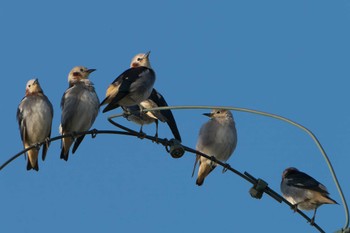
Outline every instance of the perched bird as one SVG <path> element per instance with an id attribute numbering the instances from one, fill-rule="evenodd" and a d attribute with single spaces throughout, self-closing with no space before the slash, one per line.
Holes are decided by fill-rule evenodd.
<path id="1" fill-rule="evenodd" d="M 106 92 L 106 98 L 101 102 L 100 106 L 107 104 L 109 104 L 104 108 L 103 113 L 119 107 L 120 106 L 128 106 L 139 105 L 142 101 L 147 99 L 151 94 L 156 77 L 155 73 L 151 67 L 149 57 L 150 51 L 145 54 L 138 54 L 132 59 L 131 63 L 130 68 L 125 71 L 114 80 L 112 84 L 110 84 Z"/>
<path id="2" fill-rule="evenodd" d="M 155 122 L 156 126 L 156 133 L 155 137 L 158 138 L 158 120 L 162 122 L 166 122 L 171 130 L 174 136 L 174 138 L 181 142 L 181 137 L 174 117 L 170 109 L 168 110 L 164 110 L 160 111 L 160 110 L 144 112 L 140 112 L 140 107 L 137 105 L 133 105 L 135 106 L 123 107 L 125 118 L 138 124 L 141 125 L 140 133 L 142 133 L 142 129 L 143 125 L 148 124 Z M 141 102 L 140 106 L 145 109 L 159 107 L 164 107 L 168 105 L 164 98 L 154 87 L 149 98 Z"/>
<path id="3" fill-rule="evenodd" d="M 32 79 L 27 82 L 25 96 L 20 103 L 17 110 L 17 119 L 19 124 L 20 134 L 25 149 L 33 145 L 44 141 L 49 139 L 51 135 L 51 130 L 53 114 L 53 108 L 51 103 L 44 93 L 39 83 L 38 79 Z M 28 160 L 27 165 L 27 170 L 33 169 L 37 171 L 39 170 L 38 161 L 38 148 L 34 148 L 27 151 Z M 46 154 L 49 146 L 49 142 L 43 144 L 42 159 L 45 160 Z"/>
<path id="4" fill-rule="evenodd" d="M 236 147 L 237 143 L 237 134 L 234 120 L 232 114 L 229 110 L 219 109 L 214 109 L 209 113 L 202 114 L 212 118 L 201 127 L 196 147 L 196 150 L 205 154 L 209 156 L 214 156 L 218 160 L 222 162 L 226 162 L 232 154 Z M 193 176 L 196 166 L 198 159 L 199 161 L 199 169 L 196 184 L 200 186 L 203 184 L 205 178 L 217 165 L 217 164 L 206 158 L 197 154 L 192 175 Z"/>
<path id="5" fill-rule="evenodd" d="M 285 169 L 282 175 L 281 187 L 281 191 L 285 199 L 295 206 L 295 212 L 297 208 L 303 210 L 314 210 L 314 214 L 311 220 L 311 224 L 314 224 L 317 208 L 323 204 L 338 204 L 336 201 L 330 198 L 326 187 L 312 177 L 305 173 L 304 173 L 293 167 Z"/>
<path id="6" fill-rule="evenodd" d="M 96 70 L 94 69 L 88 69 L 82 66 L 77 66 L 71 70 L 68 76 L 69 88 L 65 92 L 61 100 L 62 115 L 61 116 L 60 133 L 63 135 L 70 133 L 85 131 L 89 130 L 98 115 L 99 107 L 99 100 L 92 82 L 88 78 L 90 73 Z M 68 161 L 69 150 L 74 141 L 75 141 L 72 151 L 74 153 L 86 135 L 82 135 L 77 137 L 68 137 L 62 138 L 61 148 L 62 147 L 60 158 Z"/>

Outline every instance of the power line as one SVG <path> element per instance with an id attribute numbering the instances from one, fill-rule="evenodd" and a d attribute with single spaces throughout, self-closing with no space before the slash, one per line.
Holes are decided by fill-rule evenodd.
<path id="1" fill-rule="evenodd" d="M 14 160 L 31 149 L 35 148 L 39 148 L 42 144 L 58 140 L 67 137 L 74 137 L 82 135 L 91 135 L 93 139 L 99 134 L 114 134 L 137 137 L 141 139 L 145 139 L 155 141 L 159 144 L 163 145 L 167 151 L 171 154 L 172 157 L 177 158 L 181 157 L 185 151 L 205 157 L 223 167 L 223 172 L 229 170 L 254 185 L 249 191 L 252 197 L 259 199 L 262 198 L 263 193 L 265 193 L 280 203 L 284 202 L 291 208 L 295 206 L 289 202 L 268 186 L 267 182 L 261 179 L 257 179 L 247 172 L 242 173 L 231 167 L 228 163 L 224 163 L 218 160 L 214 157 L 195 150 L 182 144 L 178 141 L 174 139 L 169 140 L 165 138 L 158 138 L 142 133 L 138 132 L 119 124 L 111 119 L 122 116 L 124 114 L 119 114 L 108 117 L 108 122 L 125 131 L 107 130 L 101 130 L 93 129 L 88 131 L 76 132 L 51 138 L 42 142 L 36 144 L 16 154 L 0 166 L 0 171 Z M 312 135 L 314 140 L 329 162 L 332 171 L 333 169 L 328 158 L 316 136 L 309 130 L 303 126 L 288 119 L 283 117 L 268 113 L 261 112 L 254 110 L 230 107 L 206 106 L 170 106 L 168 107 L 162 107 L 150 109 L 145 109 L 142 111 L 173 109 L 207 109 L 220 108 L 257 114 L 271 117 L 288 122 L 308 132 L 311 137 Z M 295 209 L 297 213 L 310 222 L 311 220 L 308 216 L 298 209 Z M 316 228 L 320 232 L 326 232 L 317 224 L 315 223 L 311 225 Z M 346 225 L 342 230 L 338 231 L 344 233 L 349 231 Z M 343 202 L 345 206 L 346 204 L 345 198 L 342 195 Z M 348 215 L 346 215 L 346 219 L 348 220 Z M 340 192 L 342 196 L 341 189 Z M 347 205 L 345 209 L 347 210 Z"/>
<path id="2" fill-rule="evenodd" d="M 174 142 L 180 144 L 184 151 L 190 152 L 195 155 L 197 154 L 209 159 L 213 162 L 218 164 L 223 167 L 223 172 L 228 170 L 234 173 L 244 179 L 253 184 L 253 186 L 250 192 L 252 197 L 259 199 L 261 199 L 262 195 L 264 192 L 279 202 L 284 202 L 292 208 L 295 206 L 289 202 L 276 192 L 272 189 L 268 187 L 267 183 L 261 179 L 257 179 L 255 178 L 247 172 L 243 174 L 237 170 L 231 167 L 228 163 L 224 163 L 218 160 L 214 157 L 195 150 L 191 148 L 172 140 L 168 141 L 167 139 L 158 139 L 158 143 L 159 143 L 166 147 L 170 146 L 174 146 Z M 108 121 L 115 126 L 124 130 L 131 134 L 140 136 L 155 142 L 156 138 L 151 136 L 145 135 L 140 135 L 140 133 L 124 126 L 112 120 L 114 118 L 122 116 L 122 114 L 117 115 L 109 116 Z M 295 211 L 298 213 L 309 222 L 311 222 L 311 220 L 308 216 L 298 209 Z M 316 224 L 311 225 L 316 228 L 320 233 L 326 233 L 320 226 Z M 257 189 L 260 182 L 264 182 L 266 184 L 263 189 Z M 257 191 L 255 195 L 253 195 L 253 190 Z M 144 111 L 148 111 L 150 109 L 144 109 Z M 171 154 L 173 151 L 167 151 Z"/>
<path id="3" fill-rule="evenodd" d="M 327 155 L 320 142 L 314 134 L 308 129 L 304 126 L 296 122 L 284 117 L 274 114 L 266 112 L 244 108 L 225 106 L 205 106 L 207 105 L 201 106 L 174 106 L 160 107 L 147 109 L 143 109 L 142 111 L 163 110 L 172 109 L 176 110 L 185 109 L 224 109 L 250 113 L 264 116 L 276 119 L 286 122 L 302 130 L 308 134 L 313 140 L 320 151 L 329 169 L 337 189 L 342 201 L 344 207 L 345 217 L 345 222 L 344 226 L 341 231 L 344 232 L 350 232 L 349 225 L 349 211 L 347 203 L 341 187 L 338 180 L 333 167 L 328 156 Z"/>

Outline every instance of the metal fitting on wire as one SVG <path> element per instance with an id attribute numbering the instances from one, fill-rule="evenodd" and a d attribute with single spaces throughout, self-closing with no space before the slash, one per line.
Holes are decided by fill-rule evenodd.
<path id="1" fill-rule="evenodd" d="M 253 198 L 260 199 L 262 198 L 264 192 L 268 185 L 268 183 L 261 179 L 258 179 L 256 183 L 254 185 L 249 191 L 250 194 Z"/>
<path id="2" fill-rule="evenodd" d="M 172 139 L 168 142 L 170 142 L 170 147 L 169 151 L 170 155 L 174 158 L 180 158 L 184 155 L 185 151 L 183 147 L 179 141 L 175 139 Z"/>

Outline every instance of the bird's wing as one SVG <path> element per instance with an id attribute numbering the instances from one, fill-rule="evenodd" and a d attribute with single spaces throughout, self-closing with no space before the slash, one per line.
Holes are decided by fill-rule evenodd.
<path id="1" fill-rule="evenodd" d="M 328 192 L 325 186 L 323 185 L 315 179 L 307 174 L 302 172 L 299 172 L 288 175 L 286 178 L 287 180 L 287 185 L 292 186 L 299 188 L 312 190 L 315 191 L 322 193 L 328 194 Z"/>
<path id="2" fill-rule="evenodd" d="M 176 122 L 171 110 L 170 109 L 168 110 L 162 110 L 161 113 L 166 119 L 166 121 L 173 134 L 175 138 L 176 139 L 181 142 L 181 138 Z M 152 92 L 149 98 L 150 99 L 160 107 L 164 107 L 168 106 L 168 105 L 164 98 L 157 90 L 153 88 Z"/>
<path id="3" fill-rule="evenodd" d="M 192 177 L 193 177 L 196 169 L 197 164 L 200 159 L 200 155 L 196 155 L 196 157 L 193 169 L 192 173 Z"/>
<path id="4" fill-rule="evenodd" d="M 68 88 L 63 95 L 61 101 L 61 110 L 62 108 L 61 123 L 62 129 L 63 131 L 68 128 L 70 128 L 71 119 L 72 119 L 75 112 L 76 107 L 79 101 L 80 95 L 78 94 L 79 92 L 74 88 L 78 88 L 75 86 L 71 86 L 73 87 Z"/>
<path id="5" fill-rule="evenodd" d="M 50 146 L 50 142 L 48 140 L 47 142 L 43 144 L 42 157 L 43 162 L 45 160 L 48 148 Z M 49 108 L 51 115 L 51 120 L 52 120 L 54 112 L 52 104 L 46 96 L 44 96 L 44 98 L 49 107 Z M 51 138 L 51 127 L 50 130 L 47 136 L 49 138 Z"/>
<path id="6" fill-rule="evenodd" d="M 21 140 L 24 141 L 25 133 L 25 122 L 23 116 L 23 104 L 26 97 L 24 97 L 21 102 L 17 109 L 17 112 L 16 117 L 19 125 Z"/>
<path id="7" fill-rule="evenodd" d="M 148 69 L 144 67 L 138 67 L 136 68 L 131 68 L 122 73 L 117 79 L 120 84 L 119 90 L 117 94 L 113 99 L 112 102 L 121 100 L 123 98 L 128 94 L 129 94 L 131 85 L 137 80 L 144 69 Z"/>
<path id="8" fill-rule="evenodd" d="M 119 106 L 118 102 L 130 93 L 131 86 L 140 76 L 145 69 L 148 69 L 145 67 L 137 67 L 135 68 L 131 68 L 125 71 L 115 79 L 113 83 L 110 85 L 116 85 L 114 86 L 119 87 L 117 94 L 111 99 L 108 105 L 104 108 L 103 112 L 106 112 L 118 107 L 120 107 Z M 108 96 L 102 102 L 100 105 L 101 106 L 110 98 L 112 97 Z"/>

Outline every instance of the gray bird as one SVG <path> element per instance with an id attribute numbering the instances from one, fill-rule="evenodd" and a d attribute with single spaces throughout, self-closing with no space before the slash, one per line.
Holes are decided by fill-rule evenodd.
<path id="1" fill-rule="evenodd" d="M 314 224 L 317 208 L 323 204 L 338 204 L 336 201 L 330 198 L 327 188 L 322 184 L 307 174 L 300 171 L 293 167 L 285 169 L 282 175 L 281 187 L 281 191 L 285 199 L 295 206 L 295 212 L 297 208 L 301 210 L 314 210 L 314 214 L 311 220 L 311 224 Z"/>
<path id="2" fill-rule="evenodd" d="M 158 120 L 164 123 L 167 123 L 174 136 L 174 138 L 181 142 L 181 137 L 174 117 L 170 109 L 161 111 L 157 110 L 156 111 L 140 112 L 140 107 L 137 105 L 133 105 L 135 106 L 123 107 L 125 118 L 138 124 L 141 125 L 140 133 L 142 133 L 142 129 L 143 125 L 147 124 L 156 123 L 156 133 L 155 137 L 158 138 Z M 157 90 L 153 88 L 151 95 L 148 99 L 141 102 L 140 106 L 144 109 L 169 106 L 168 105 L 164 98 Z"/>
<path id="3" fill-rule="evenodd" d="M 61 100 L 62 113 L 61 118 L 60 133 L 63 135 L 70 133 L 85 131 L 89 130 L 93 124 L 98 114 L 99 108 L 99 100 L 92 82 L 88 78 L 90 73 L 96 70 L 94 69 L 88 69 L 82 66 L 77 66 L 71 70 L 68 76 L 69 88 L 65 92 Z M 75 142 L 72 151 L 74 153 L 86 135 L 83 135 L 76 138 L 72 137 L 68 137 L 62 138 L 61 148 L 62 147 L 60 158 L 67 161 L 71 145 Z"/>
<path id="4" fill-rule="evenodd" d="M 142 101 L 147 99 L 151 94 L 156 77 L 155 73 L 151 67 L 149 57 L 150 51 L 145 54 L 138 54 L 132 59 L 131 63 L 130 68 L 125 71 L 114 80 L 109 86 L 106 92 L 106 98 L 101 102 L 100 106 L 107 104 L 109 104 L 104 108 L 103 113 L 119 107 L 120 106 L 128 106 L 139 105 Z"/>
<path id="5" fill-rule="evenodd" d="M 218 160 L 222 162 L 226 162 L 230 157 L 235 149 L 237 144 L 237 134 L 234 120 L 232 114 L 229 110 L 219 109 L 214 109 L 209 113 L 202 114 L 212 118 L 201 127 L 196 147 L 196 150 L 201 152 L 209 156 L 214 156 Z M 196 166 L 198 160 L 199 162 L 199 167 L 198 176 L 196 182 L 198 186 L 202 185 L 206 176 L 218 165 L 207 158 L 197 155 L 192 175 L 193 176 Z"/>
<path id="6" fill-rule="evenodd" d="M 39 83 L 38 79 L 32 79 L 27 82 L 25 96 L 20 103 L 17 110 L 17 119 L 19 124 L 20 134 L 25 149 L 31 146 L 49 139 L 51 135 L 51 130 L 53 114 L 53 108 L 51 103 L 44 93 Z M 27 166 L 27 170 L 33 169 L 37 171 L 39 170 L 38 161 L 38 154 L 39 152 L 37 148 L 33 148 L 27 152 L 28 159 Z M 48 142 L 43 144 L 42 155 L 42 159 L 45 160 L 49 144 Z"/>

